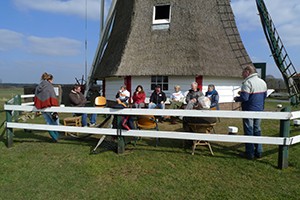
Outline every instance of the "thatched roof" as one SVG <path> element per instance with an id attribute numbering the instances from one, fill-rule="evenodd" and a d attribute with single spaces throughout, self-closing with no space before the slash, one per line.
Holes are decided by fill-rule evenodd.
<path id="1" fill-rule="evenodd" d="M 211 76 L 234 77 L 241 77 L 241 67 L 252 62 L 251 61 L 244 47 L 237 29 L 230 4 L 230 0 L 118 0 L 116 7 L 116 13 L 115 20 L 107 47 L 100 63 L 97 63 L 92 79 L 102 79 L 106 77 L 121 76 L 175 75 L 196 75 Z M 167 3 L 171 5 L 171 21 L 169 25 L 169 29 L 161 30 L 152 30 L 153 5 L 163 4 Z"/>

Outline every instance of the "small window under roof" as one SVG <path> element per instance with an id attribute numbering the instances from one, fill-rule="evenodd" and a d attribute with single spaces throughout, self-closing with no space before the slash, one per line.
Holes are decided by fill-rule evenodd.
<path id="1" fill-rule="evenodd" d="M 171 15 L 171 6 L 169 5 L 156 5 L 155 7 L 154 5 L 153 12 L 153 24 L 165 24 L 170 23 Z"/>

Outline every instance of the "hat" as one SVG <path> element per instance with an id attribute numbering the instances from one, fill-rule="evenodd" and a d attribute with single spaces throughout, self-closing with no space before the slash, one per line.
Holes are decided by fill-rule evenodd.
<path id="1" fill-rule="evenodd" d="M 161 88 L 161 86 L 160 85 L 156 85 L 155 88 Z"/>

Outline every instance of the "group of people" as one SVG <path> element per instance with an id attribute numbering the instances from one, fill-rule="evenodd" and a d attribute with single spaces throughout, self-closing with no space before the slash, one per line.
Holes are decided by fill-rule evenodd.
<path id="1" fill-rule="evenodd" d="M 207 97 L 210 102 L 210 108 L 219 109 L 219 95 L 215 88 L 213 84 L 208 85 L 208 89 L 204 96 L 202 92 L 198 87 L 197 82 L 193 82 L 190 89 L 185 97 L 184 93 L 181 91 L 181 87 L 177 84 L 174 88 L 174 92 L 170 96 L 169 100 L 170 104 L 169 109 L 177 109 L 183 106 L 185 100 L 187 104 L 186 109 L 192 109 L 198 106 L 201 101 L 202 97 Z M 166 95 L 161 89 L 161 85 L 156 85 L 155 88 L 150 97 L 148 107 L 150 109 L 157 108 L 161 109 L 165 109 L 165 103 L 167 99 Z M 146 95 L 141 85 L 138 85 L 135 90 L 132 96 L 132 103 L 134 108 L 145 108 L 145 103 Z M 116 99 L 117 103 L 121 104 L 125 104 L 125 107 L 129 106 L 127 105 L 130 98 L 130 92 L 126 88 L 126 86 L 121 86 L 120 90 L 117 92 Z"/>
<path id="2" fill-rule="evenodd" d="M 248 65 L 242 70 L 242 76 L 244 79 L 239 95 L 233 99 L 237 102 L 241 102 L 242 110 L 245 111 L 264 111 L 264 101 L 267 95 L 267 85 L 263 80 L 259 78 L 254 66 Z M 187 104 L 185 109 L 192 109 L 196 107 L 201 107 L 205 106 L 205 99 L 210 101 L 209 108 L 214 109 L 219 109 L 219 96 L 213 84 L 209 85 L 205 96 L 198 87 L 197 83 L 193 82 L 186 96 L 182 93 L 178 85 L 174 86 L 175 91 L 170 95 L 170 109 L 177 109 L 183 106 L 185 100 Z M 53 80 L 53 76 L 45 72 L 41 77 L 41 82 L 36 88 L 34 102 L 37 109 L 41 109 L 53 106 L 58 106 L 58 101 L 52 84 Z M 157 85 L 151 95 L 149 101 L 148 109 L 159 108 L 164 109 L 166 100 L 167 100 L 166 95 L 161 89 L 160 85 Z M 261 119 L 244 118 L 243 120 L 244 134 L 247 135 L 261 136 Z M 245 154 L 242 155 L 248 159 L 259 158 L 262 156 L 262 144 L 245 143 Z M 81 91 L 81 86 L 74 86 L 69 95 L 72 106 L 85 106 L 86 100 Z M 132 97 L 134 108 L 141 108 L 145 107 L 145 101 L 146 95 L 141 85 L 138 85 Z M 125 108 L 128 104 L 128 101 L 130 97 L 130 93 L 126 88 L 126 86 L 122 86 L 116 96 L 116 101 L 120 104 L 124 104 Z M 59 120 L 56 113 L 42 112 L 43 115 L 47 124 L 52 125 L 59 125 Z M 49 133 L 54 142 L 57 142 L 59 135 L 58 131 L 49 131 Z M 82 113 L 82 122 L 83 126 L 87 126 L 87 115 Z M 92 113 L 90 121 L 92 125 L 96 122 L 96 115 Z"/>
<path id="3" fill-rule="evenodd" d="M 208 89 L 204 96 L 202 92 L 198 87 L 197 82 L 193 82 L 190 89 L 185 97 L 184 93 L 181 91 L 181 87 L 177 84 L 174 88 L 174 92 L 170 96 L 169 100 L 170 104 L 169 109 L 178 109 L 183 107 L 185 100 L 187 104 L 185 109 L 193 109 L 196 107 L 200 108 L 219 109 L 219 95 L 215 88 L 213 84 L 208 85 Z M 149 101 L 148 108 L 151 109 L 157 108 L 161 109 L 165 109 L 165 103 L 167 99 L 166 95 L 161 89 L 161 85 L 156 85 L 154 90 L 150 96 Z M 141 85 L 138 85 L 135 90 L 132 96 L 132 104 L 134 108 L 145 108 L 145 103 L 146 95 Z M 128 102 L 130 98 L 130 92 L 126 88 L 126 86 L 121 86 L 120 90 L 117 93 L 116 98 L 116 102 L 123 105 L 124 107 L 128 107 Z M 177 123 L 174 117 L 171 117 L 171 123 L 173 124 Z M 202 104 L 206 100 L 209 102 L 208 107 Z M 158 118 L 161 120 L 163 118 Z"/>
<path id="4" fill-rule="evenodd" d="M 40 84 L 36 87 L 34 101 L 35 106 L 37 109 L 41 109 L 50 107 L 55 106 L 59 106 L 59 102 L 58 102 L 56 93 L 52 84 L 53 82 L 53 75 L 46 73 L 46 72 L 42 74 Z M 85 97 L 84 96 L 81 92 L 81 86 L 79 85 L 75 85 L 71 91 L 69 95 L 69 98 L 72 106 L 80 107 L 84 107 L 87 102 Z M 57 113 L 56 112 L 52 113 L 48 112 L 42 112 L 42 114 L 45 120 L 48 125 L 59 125 L 59 118 Z M 51 138 L 52 138 L 53 142 L 57 142 L 59 138 L 59 132 L 57 131 L 51 131 L 50 129 L 49 133 Z M 87 114 L 83 113 L 84 114 L 73 114 L 78 116 L 82 116 L 82 123 L 83 127 L 88 125 L 87 120 Z M 91 114 L 90 121 L 90 126 L 95 126 L 96 122 L 96 119 L 97 115 L 95 114 Z"/>

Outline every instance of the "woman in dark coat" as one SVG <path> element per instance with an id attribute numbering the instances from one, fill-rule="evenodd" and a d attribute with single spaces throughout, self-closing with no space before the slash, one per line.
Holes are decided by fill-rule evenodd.
<path id="1" fill-rule="evenodd" d="M 213 84 L 209 84 L 211 85 L 208 85 L 208 89 L 206 93 L 205 92 L 205 96 L 209 98 L 211 102 L 210 108 L 212 109 L 219 110 L 219 95 L 217 91 L 216 92 L 215 87 Z"/>

